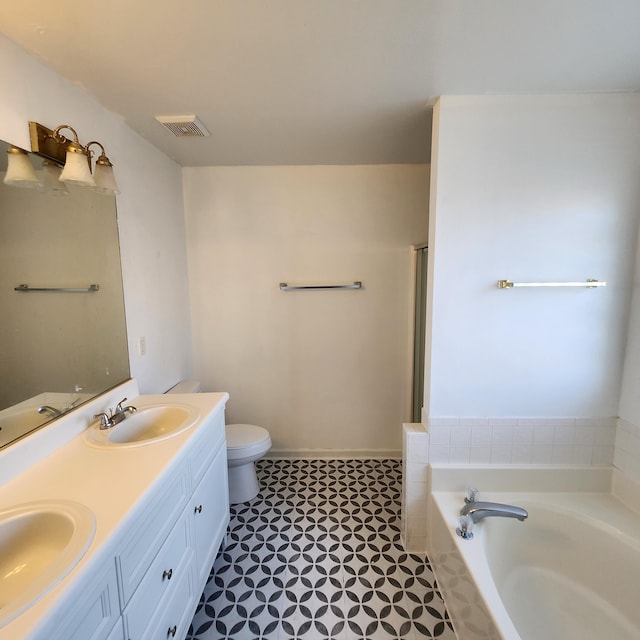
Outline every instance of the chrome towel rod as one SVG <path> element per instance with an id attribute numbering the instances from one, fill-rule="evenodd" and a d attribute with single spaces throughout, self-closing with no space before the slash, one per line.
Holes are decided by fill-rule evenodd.
<path id="1" fill-rule="evenodd" d="M 499 280 L 497 284 L 498 288 L 502 289 L 520 287 L 579 287 L 594 288 L 606 286 L 606 282 L 595 279 L 588 279 L 587 281 L 579 282 L 513 282 L 506 280 Z"/>
<path id="2" fill-rule="evenodd" d="M 53 292 L 76 293 L 90 293 L 97 292 L 101 289 L 98 284 L 91 284 L 85 288 L 62 288 L 58 287 L 54 288 L 36 287 L 31 287 L 26 284 L 21 284 L 15 288 L 14 291 L 27 292 Z"/>
<path id="3" fill-rule="evenodd" d="M 286 283 L 280 283 L 279 286 L 282 291 L 307 290 L 332 290 L 361 289 L 362 287 L 362 282 L 356 281 L 351 284 L 337 285 L 289 285 Z"/>

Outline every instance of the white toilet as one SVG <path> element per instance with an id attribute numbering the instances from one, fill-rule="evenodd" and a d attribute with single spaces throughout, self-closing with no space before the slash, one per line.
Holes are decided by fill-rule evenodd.
<path id="1" fill-rule="evenodd" d="M 227 460 L 228 466 L 229 496 L 231 505 L 248 501 L 254 498 L 259 492 L 259 487 L 254 463 L 268 452 L 271 446 L 271 439 L 268 431 L 263 427 L 247 424 L 231 424 L 226 426 Z"/>
<path id="2" fill-rule="evenodd" d="M 271 447 L 271 441 L 269 433 L 265 428 L 247 424 L 232 424 L 226 426 L 227 463 L 228 467 L 229 493 L 230 503 L 237 504 L 251 500 L 259 493 L 259 487 L 254 462 L 264 456 Z M 198 393 L 201 389 L 200 382 L 193 380 L 179 382 L 166 393 Z"/>

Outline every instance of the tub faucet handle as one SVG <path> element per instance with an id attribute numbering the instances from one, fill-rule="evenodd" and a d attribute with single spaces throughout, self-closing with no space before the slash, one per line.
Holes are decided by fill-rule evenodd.
<path id="1" fill-rule="evenodd" d="M 474 487 L 469 487 L 466 491 L 466 495 L 464 499 L 465 503 L 469 504 L 479 501 L 480 493 L 478 489 Z"/>
<path id="2" fill-rule="evenodd" d="M 464 539 L 473 539 L 474 535 L 473 533 L 474 523 L 471 517 L 466 515 L 464 515 L 459 518 L 458 522 L 458 526 L 456 529 L 457 536 L 458 535 Z"/>

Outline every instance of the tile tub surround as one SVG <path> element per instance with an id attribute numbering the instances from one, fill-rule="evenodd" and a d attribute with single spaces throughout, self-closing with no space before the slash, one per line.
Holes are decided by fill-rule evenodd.
<path id="1" fill-rule="evenodd" d="M 538 465 L 542 464 L 565 465 L 608 465 L 612 463 L 616 429 L 616 417 L 598 418 L 483 418 L 446 417 L 442 418 L 430 418 L 428 424 L 428 455 L 430 463 L 477 464 L 497 464 Z"/>
<path id="2" fill-rule="evenodd" d="M 634 424 L 624 419 L 619 419 L 615 443 L 615 447 L 613 463 L 618 470 L 636 482 L 640 482 L 640 426 Z"/>
<path id="3" fill-rule="evenodd" d="M 458 466 L 462 465 L 534 467 L 547 466 L 610 466 L 614 458 L 614 444 L 624 443 L 628 451 L 623 454 L 625 463 L 632 469 L 640 469 L 640 464 L 633 465 L 634 455 L 640 463 L 640 430 L 627 423 L 621 440 L 621 426 L 616 440 L 616 418 L 483 418 L 442 417 L 428 419 L 428 427 L 421 423 L 403 424 L 403 457 L 402 538 L 407 550 L 416 553 L 426 553 L 427 535 L 427 510 L 429 490 L 428 469 L 429 464 Z"/>
<path id="4" fill-rule="evenodd" d="M 408 552 L 425 553 L 427 542 L 427 507 L 429 494 L 428 475 L 429 449 L 429 436 L 421 423 L 403 424 L 403 446 L 402 469 L 403 474 L 401 508 L 401 534 L 403 543 Z"/>
<path id="5" fill-rule="evenodd" d="M 227 545 L 217 558 L 193 621 L 187 640 L 252 639 L 287 640 L 301 638 L 312 640 L 334 639 L 355 640 L 390 638 L 456 640 L 426 557 L 408 554 L 400 543 L 399 519 L 401 468 L 399 460 L 264 460 L 257 463 L 262 492 L 251 502 L 232 506 Z"/>

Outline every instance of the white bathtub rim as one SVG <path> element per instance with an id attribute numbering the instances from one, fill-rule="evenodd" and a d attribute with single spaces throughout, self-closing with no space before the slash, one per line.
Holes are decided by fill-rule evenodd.
<path id="1" fill-rule="evenodd" d="M 577 492 L 559 492 L 552 494 L 545 493 L 541 500 L 541 494 L 533 492 L 492 492 L 486 499 L 492 501 L 521 506 L 526 509 L 534 508 L 536 504 L 542 505 L 544 509 L 562 515 L 570 516 L 581 523 L 599 530 L 640 552 L 640 525 L 637 512 L 628 509 L 627 505 L 612 494 L 607 493 Z M 600 509 L 598 515 L 585 512 Z"/>
<path id="2" fill-rule="evenodd" d="M 628 508 L 636 513 L 640 514 L 640 482 L 639 482 L 625 473 L 614 467 L 612 477 L 612 494 Z"/>
<path id="3" fill-rule="evenodd" d="M 640 531 L 638 525 L 638 515 L 612 494 L 583 492 L 571 492 L 544 493 L 536 492 L 491 492 L 481 497 L 482 499 L 510 504 L 523 505 L 542 504 L 544 508 L 564 515 L 568 515 L 598 529 L 640 552 Z M 474 540 L 466 540 L 455 534 L 459 511 L 463 503 L 463 492 L 432 492 L 433 502 L 439 512 L 468 571 L 474 580 L 486 611 L 504 640 L 522 640 L 510 616 L 494 581 L 485 552 L 482 525 L 477 525 Z M 611 523 L 584 513 L 584 505 L 590 501 L 598 505 L 610 504 L 609 517 L 614 517 L 615 522 Z M 527 524 L 514 521 L 514 527 Z"/>
<path id="4" fill-rule="evenodd" d="M 502 599 L 492 578 L 486 557 L 484 553 L 483 542 L 480 536 L 476 536 L 473 540 L 465 540 L 455 534 L 459 508 L 456 510 L 461 494 L 450 492 L 434 492 L 432 495 L 433 501 L 469 573 L 474 580 L 485 610 L 488 614 L 493 624 L 501 634 L 501 640 L 522 640 L 503 603 Z M 433 567 L 437 578 L 437 564 Z M 457 620 L 452 619 L 455 628 Z"/>
<path id="5" fill-rule="evenodd" d="M 528 465 L 524 467 L 516 465 L 469 465 L 435 464 L 431 463 L 428 470 L 431 492 L 465 491 L 467 487 L 474 486 L 481 491 L 503 492 L 506 485 L 513 492 L 536 493 L 577 492 L 611 492 L 614 469 L 611 465 L 598 466 L 560 465 Z"/>

